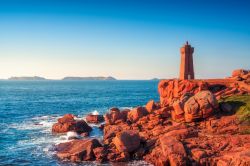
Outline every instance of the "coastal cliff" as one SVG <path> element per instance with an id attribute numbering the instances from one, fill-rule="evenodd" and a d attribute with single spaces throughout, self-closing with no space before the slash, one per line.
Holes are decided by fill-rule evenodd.
<path id="1" fill-rule="evenodd" d="M 249 82 L 250 78 L 250 71 L 245 72 L 239 71 L 238 74 L 233 74 L 232 77 L 226 79 L 196 80 L 181 80 L 173 79 L 160 81 L 158 85 L 158 89 L 160 97 L 160 102 L 149 101 L 145 106 L 141 106 L 131 109 L 120 110 L 119 108 L 111 108 L 109 112 L 105 115 L 105 125 L 100 127 L 104 131 L 103 140 L 99 141 L 91 138 L 79 139 L 74 140 L 69 143 L 62 143 L 56 146 L 57 156 L 61 159 L 65 159 L 73 161 L 86 161 L 113 162 L 127 162 L 133 160 L 144 160 L 157 166 L 174 165 L 250 165 L 250 100 Z M 73 116 L 68 115 L 64 118 L 59 120 L 55 126 L 64 126 L 69 124 L 73 127 L 64 128 L 62 132 L 73 131 L 78 133 L 92 131 L 84 122 L 85 127 L 79 132 L 77 128 L 78 121 L 75 121 Z M 57 132 L 54 128 L 52 132 Z"/>

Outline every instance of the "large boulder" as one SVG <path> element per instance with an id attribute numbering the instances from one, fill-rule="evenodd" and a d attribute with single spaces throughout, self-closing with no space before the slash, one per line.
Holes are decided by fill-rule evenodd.
<path id="1" fill-rule="evenodd" d="M 130 130 L 126 130 L 128 131 L 124 131 L 116 135 L 116 136 L 113 140 L 113 142 L 118 150 L 121 152 L 132 152 L 139 148 L 140 146 L 140 138 L 138 133 Z"/>
<path id="2" fill-rule="evenodd" d="M 127 115 L 130 110 L 126 109 L 122 111 L 121 111 L 117 108 L 111 108 L 109 111 L 109 113 L 106 113 L 105 118 L 104 116 L 106 124 L 110 124 L 112 125 L 116 123 L 118 121 L 124 121 L 124 123 L 127 119 Z"/>
<path id="3" fill-rule="evenodd" d="M 146 109 L 144 108 L 146 107 L 137 107 L 133 109 L 129 112 L 128 111 L 128 115 L 127 117 L 129 121 L 133 123 L 138 121 L 138 120 L 144 116 L 146 116 L 148 113 Z"/>
<path id="4" fill-rule="evenodd" d="M 102 146 L 97 139 L 87 139 L 85 140 L 74 140 L 69 142 L 63 143 L 61 143 L 55 146 L 56 154 L 60 159 L 64 159 L 69 160 L 76 162 L 83 161 L 91 161 L 95 159 L 95 156 L 93 150 L 94 149 Z"/>
<path id="5" fill-rule="evenodd" d="M 103 141 L 106 145 L 107 144 L 111 143 L 114 137 L 122 131 L 129 130 L 130 130 L 131 127 L 126 123 L 124 122 L 125 123 L 120 123 L 116 125 L 105 125 L 103 132 Z"/>
<path id="6" fill-rule="evenodd" d="M 165 135 L 160 138 L 160 143 L 162 151 L 164 156 L 167 157 L 171 166 L 183 166 L 187 165 L 187 155 L 184 147 L 182 143 L 174 137 L 166 135 Z"/>
<path id="7" fill-rule="evenodd" d="M 190 98 L 191 94 L 187 93 L 185 94 L 178 99 L 174 101 L 172 105 L 173 109 L 173 112 L 172 110 L 171 115 L 172 119 L 178 122 L 180 122 L 184 121 L 184 105 L 186 101 Z"/>
<path id="8" fill-rule="evenodd" d="M 57 123 L 55 123 L 52 127 L 52 132 L 55 133 L 65 133 L 70 131 L 77 132 L 79 134 L 83 133 L 87 133 L 93 130 L 92 129 L 84 120 L 76 120 L 69 114 L 67 114 L 61 118 L 59 118 Z"/>
<path id="9" fill-rule="evenodd" d="M 213 111 L 218 108 L 218 103 L 214 95 L 209 91 L 201 91 L 188 99 L 184 106 L 185 117 L 185 121 L 188 122 L 190 122 L 198 120 L 202 118 L 206 118 L 212 115 Z"/>

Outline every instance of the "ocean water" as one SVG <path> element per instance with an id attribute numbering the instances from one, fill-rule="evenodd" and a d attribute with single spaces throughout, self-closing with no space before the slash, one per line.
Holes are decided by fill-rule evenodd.
<path id="1" fill-rule="evenodd" d="M 158 81 L 0 81 L 0 165 L 98 165 L 97 163 L 89 162 L 78 164 L 58 160 L 53 151 L 53 145 L 67 141 L 66 135 L 52 135 L 51 128 L 58 118 L 67 113 L 75 114 L 79 118 L 83 118 L 90 112 L 97 111 L 101 114 L 105 114 L 110 107 L 129 108 L 141 105 L 145 105 L 148 100 L 152 99 L 158 101 L 158 96 L 157 87 Z M 102 133 L 96 125 L 91 126 L 95 129 L 91 132 L 90 137 L 95 137 L 102 140 Z M 147 164 L 139 160 L 138 162 L 127 163 L 124 165 L 143 165 Z"/>

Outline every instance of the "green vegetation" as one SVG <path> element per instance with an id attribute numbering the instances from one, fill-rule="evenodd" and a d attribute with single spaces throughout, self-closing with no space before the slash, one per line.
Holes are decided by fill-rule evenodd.
<path id="1" fill-rule="evenodd" d="M 250 125 L 250 95 L 243 95 L 237 96 L 239 95 L 234 95 L 236 96 L 233 96 L 220 100 L 219 103 L 227 103 L 231 105 L 233 109 L 232 111 L 236 114 L 240 122 L 246 124 Z"/>
<path id="2" fill-rule="evenodd" d="M 230 113 L 235 113 L 240 123 L 241 129 L 241 133 L 244 134 L 250 134 L 250 99 L 250 95 L 240 95 L 242 96 L 234 95 L 236 96 L 227 97 L 229 98 L 222 99 L 218 102 L 221 104 L 226 103 L 231 105 L 232 107 L 232 112 Z"/>

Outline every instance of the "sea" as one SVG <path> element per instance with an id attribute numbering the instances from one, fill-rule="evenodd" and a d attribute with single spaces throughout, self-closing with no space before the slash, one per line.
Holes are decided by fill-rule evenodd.
<path id="1" fill-rule="evenodd" d="M 53 149 L 54 145 L 67 141 L 66 135 L 62 134 L 52 134 L 51 129 L 52 125 L 57 121 L 57 119 L 67 113 L 71 113 L 75 115 L 80 119 L 84 119 L 88 113 L 97 112 L 104 115 L 111 107 L 117 107 L 121 109 L 145 105 L 151 99 L 159 102 L 159 96 L 157 90 L 158 81 L 154 80 L 146 81 L 131 81 L 127 80 L 121 81 L 6 81 L 0 81 L 0 165 L 35 165 L 49 165 L 53 166 L 84 165 L 149 165 L 142 161 L 137 161 L 126 163 L 110 164 L 112 163 L 101 164 L 94 162 L 72 163 L 68 161 L 62 161 L 57 158 Z M 103 133 L 98 129 L 98 125 L 91 124 L 94 130 L 90 133 L 90 137 L 102 139 Z"/>

